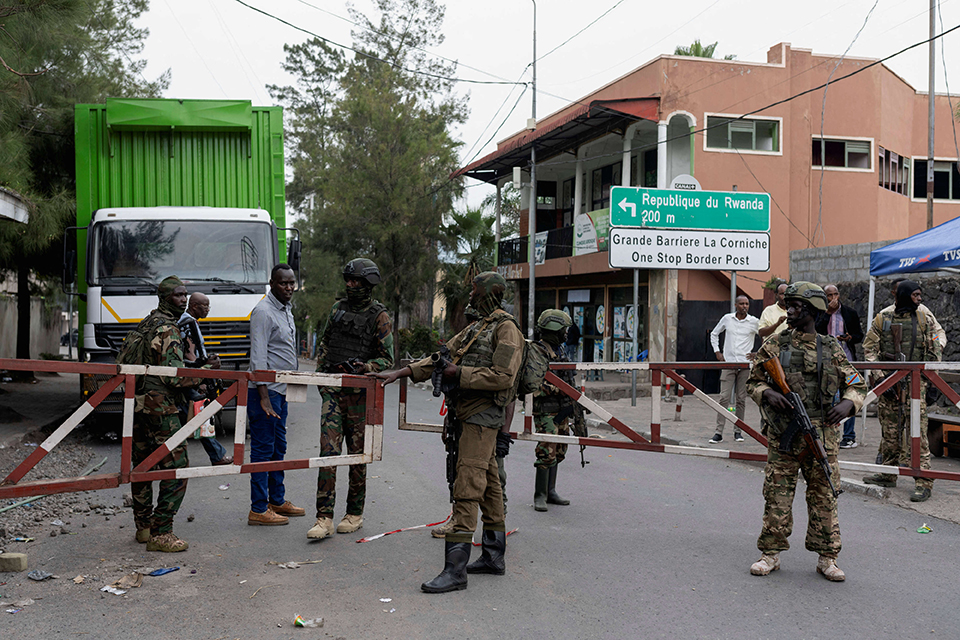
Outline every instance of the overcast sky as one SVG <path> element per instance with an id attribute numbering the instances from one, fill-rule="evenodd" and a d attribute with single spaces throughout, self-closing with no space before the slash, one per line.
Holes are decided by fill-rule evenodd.
<path id="1" fill-rule="evenodd" d="M 537 117 L 543 117 L 658 56 L 699 38 L 704 45 L 718 41 L 717 57 L 734 53 L 739 60 L 765 62 L 768 48 L 782 41 L 819 53 L 841 54 L 852 44 L 848 56 L 882 58 L 928 37 L 928 0 L 806 0 L 802 2 L 759 0 L 685 0 L 669 3 L 632 0 L 587 2 L 568 0 L 539 0 L 537 7 Z M 143 56 L 149 61 L 145 74 L 150 79 L 170 67 L 173 77 L 166 98 L 249 99 L 255 104 L 273 104 L 264 86 L 292 81 L 281 69 L 284 43 L 300 43 L 311 36 L 251 10 L 235 0 L 153 0 L 143 22 L 151 31 Z M 479 80 L 529 81 L 532 55 L 533 1 L 520 0 L 448 1 L 443 43 L 434 53 L 459 61 L 458 77 Z M 466 162 L 496 149 L 496 142 L 521 129 L 531 114 L 531 91 L 519 98 L 521 86 L 461 84 L 458 92 L 469 96 L 470 119 L 456 134 L 463 141 L 462 160 Z M 244 0 L 252 5 L 340 44 L 351 44 L 346 1 L 340 0 Z M 918 90 L 926 91 L 928 50 L 926 44 L 885 63 Z M 942 38 L 950 93 L 960 94 L 960 30 Z M 960 0 L 940 1 L 944 31 L 960 24 Z M 943 50 L 937 45 L 936 92 L 946 92 Z M 476 204 L 491 188 L 468 179 L 469 203 Z M 373 4 L 367 0 L 357 0 L 353 6 L 371 16 Z M 596 19 L 596 23 L 553 52 L 548 53 Z"/>

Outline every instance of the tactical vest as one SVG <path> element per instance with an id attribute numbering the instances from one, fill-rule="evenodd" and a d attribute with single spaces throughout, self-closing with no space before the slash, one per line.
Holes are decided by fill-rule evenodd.
<path id="1" fill-rule="evenodd" d="M 835 341 L 835 338 L 828 336 L 819 336 L 821 343 L 821 355 L 819 364 L 817 349 L 794 349 L 791 343 L 791 332 L 785 331 L 778 336 L 780 348 L 780 359 L 786 375 L 786 380 L 791 389 L 800 396 L 810 418 L 820 418 L 833 406 L 835 396 L 840 387 L 839 375 L 830 355 L 831 340 Z"/>
<path id="2" fill-rule="evenodd" d="M 534 396 L 534 411 L 537 413 L 546 413 L 555 414 L 560 412 L 564 406 L 568 405 L 574 401 L 571 398 L 562 392 L 554 393 Z M 575 371 L 570 369 L 563 369 L 561 370 L 551 370 L 555 375 L 571 386 L 575 386 L 575 382 L 574 377 Z M 551 362 L 564 363 L 569 361 L 564 352 L 564 350 L 559 348 L 555 349 L 550 345 L 541 341 L 549 350 L 552 355 Z"/>
<path id="3" fill-rule="evenodd" d="M 463 337 L 461 344 L 467 344 L 473 341 L 466 353 L 462 355 L 457 364 L 461 366 L 488 368 L 493 367 L 494 341 L 496 332 L 500 324 L 505 321 L 511 321 L 519 328 L 514 318 L 508 314 L 499 314 L 488 321 L 482 320 L 473 323 Z M 476 390 L 462 389 L 459 393 L 464 399 L 472 395 L 484 395 L 492 393 L 493 399 L 497 406 L 504 407 L 512 401 L 516 393 L 514 389 L 507 389 L 494 392 Z"/>
<path id="4" fill-rule="evenodd" d="M 330 321 L 331 331 L 327 344 L 327 351 L 325 359 L 325 372 L 332 372 L 335 365 L 348 360 L 359 359 L 365 362 L 377 357 L 379 344 L 376 320 L 381 313 L 387 310 L 383 304 L 375 300 L 364 310 L 355 312 L 345 309 L 346 302 L 341 300 L 340 305 L 334 313 Z"/>
<path id="5" fill-rule="evenodd" d="M 916 316 L 917 320 L 915 334 L 914 332 L 913 317 L 909 314 L 899 314 L 893 313 L 882 315 L 882 325 L 880 335 L 880 351 L 879 360 L 884 361 L 895 361 L 899 359 L 894 344 L 892 326 L 897 325 L 901 326 L 901 341 L 900 350 L 908 361 L 921 361 L 926 360 L 926 343 L 924 339 L 926 326 L 926 318 L 917 311 Z"/>

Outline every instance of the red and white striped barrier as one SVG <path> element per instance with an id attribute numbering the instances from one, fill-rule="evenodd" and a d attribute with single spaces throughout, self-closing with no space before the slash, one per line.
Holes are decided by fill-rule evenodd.
<path id="1" fill-rule="evenodd" d="M 364 376 L 327 374 L 289 371 L 267 371 L 245 372 L 133 365 L 120 365 L 24 360 L 0 359 L 0 369 L 106 375 L 112 376 L 0 483 L 0 499 L 109 488 L 133 482 L 243 474 L 264 471 L 287 470 L 370 463 L 382 459 L 384 392 L 378 380 Z M 219 411 L 235 397 L 237 401 L 236 423 L 233 458 L 242 462 L 245 454 L 247 387 L 249 382 L 278 382 L 288 384 L 287 402 L 306 402 L 308 387 L 315 386 L 361 388 L 367 390 L 367 404 L 364 452 L 359 454 L 216 466 L 193 466 L 183 469 L 150 471 L 156 464 L 182 443 L 203 423 Z M 138 375 L 170 376 L 224 380 L 231 383 L 220 396 L 209 404 L 136 467 L 132 468 L 135 380 Z M 88 416 L 119 384 L 124 384 L 120 470 L 116 472 L 73 478 L 19 482 L 25 475 Z"/>

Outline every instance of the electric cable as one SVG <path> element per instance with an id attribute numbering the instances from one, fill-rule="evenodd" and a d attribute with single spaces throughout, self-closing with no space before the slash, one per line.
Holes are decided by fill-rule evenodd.
<path id="1" fill-rule="evenodd" d="M 226 91 L 219 81 L 217 77 L 210 68 L 192 40 L 189 34 L 183 26 L 174 10 L 170 6 L 168 1 L 164 0 L 164 4 L 165 4 L 193 49 L 201 63 L 206 69 L 220 90 L 225 99 L 229 97 Z"/>
<path id="2" fill-rule="evenodd" d="M 565 45 L 588 29 L 624 2 L 624 0 L 619 0 L 617 2 L 598 17 L 561 43 L 546 53 L 540 56 L 537 60 L 542 60 Z"/>
<path id="3" fill-rule="evenodd" d="M 256 85 L 251 79 L 246 69 L 241 66 L 241 69 L 246 80 L 253 90 L 258 100 L 262 100 L 259 89 L 257 85 L 263 85 L 256 72 L 244 53 L 243 49 L 239 44 L 233 35 L 221 14 L 212 0 L 207 0 L 226 38 L 231 50 L 237 58 L 239 63 L 241 60 L 246 63 L 247 67 L 256 79 Z"/>
<path id="4" fill-rule="evenodd" d="M 389 62 L 370 53 L 359 50 L 347 45 L 343 45 L 309 30 L 247 3 L 243 0 L 234 0 L 238 3 L 254 11 L 299 31 L 321 40 L 335 47 L 351 51 L 362 57 L 383 63 L 412 74 L 420 75 L 450 82 L 455 82 L 485 85 L 514 85 L 527 83 L 515 83 L 507 81 L 492 81 L 474 80 L 442 75 L 421 70 L 407 68 Z"/>
<path id="5" fill-rule="evenodd" d="M 941 56 L 944 72 L 944 79 L 950 114 L 950 120 L 952 127 L 956 157 L 956 164 L 958 172 L 960 172 L 960 146 L 958 143 L 956 125 L 956 118 L 960 115 L 953 107 L 949 86 L 945 53 L 945 41 L 941 39 Z M 944 29 L 941 4 L 940 2 L 937 7 L 941 31 Z M 934 98 L 936 94 L 932 87 L 929 90 Z"/>

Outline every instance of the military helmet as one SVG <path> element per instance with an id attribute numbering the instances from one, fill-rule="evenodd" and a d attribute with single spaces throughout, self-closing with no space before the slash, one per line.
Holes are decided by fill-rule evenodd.
<path id="1" fill-rule="evenodd" d="M 541 330 L 552 331 L 559 331 L 568 328 L 572 325 L 572 321 L 569 315 L 561 310 L 553 309 L 548 309 L 541 313 L 537 322 L 537 328 Z"/>
<path id="2" fill-rule="evenodd" d="M 381 282 L 381 275 L 378 267 L 372 260 L 365 258 L 357 258 L 347 263 L 344 267 L 342 273 L 345 280 L 349 278 L 363 281 L 370 286 L 375 286 Z"/>
<path id="3" fill-rule="evenodd" d="M 827 309 L 827 298 L 825 293 L 821 287 L 815 284 L 804 281 L 799 281 L 789 285 L 784 295 L 786 301 L 793 299 L 808 303 L 817 309 L 825 312 Z"/>

